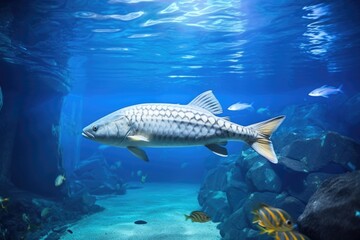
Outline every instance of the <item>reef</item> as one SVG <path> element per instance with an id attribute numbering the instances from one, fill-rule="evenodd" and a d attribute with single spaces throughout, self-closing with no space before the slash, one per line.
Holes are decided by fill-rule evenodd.
<path id="1" fill-rule="evenodd" d="M 0 186 L 0 190 L 3 195 L 0 200 L 1 201 L 0 216 L 0 239 L 58 239 L 64 234 L 70 234 L 71 230 L 69 226 L 76 221 L 88 214 L 92 214 L 103 210 L 104 209 L 96 204 L 96 198 L 86 193 L 71 196 L 59 199 L 47 198 L 25 191 L 19 189 L 14 186 L 10 189 L 6 186 Z"/>
<path id="2" fill-rule="evenodd" d="M 325 180 L 309 201 L 305 208 L 305 211 L 299 216 L 298 223 L 302 232 L 310 236 L 312 240 L 323 240 L 354 239 L 360 236 L 360 171 L 357 171 L 345 174 Z"/>
<path id="3" fill-rule="evenodd" d="M 253 218 L 252 211 L 262 203 L 283 209 L 291 215 L 295 223 L 301 214 L 299 221 L 300 229 L 312 239 L 322 240 L 331 238 L 318 238 L 314 231 L 322 231 L 326 224 L 333 224 L 332 226 L 342 227 L 342 220 L 346 214 L 354 214 L 355 209 L 343 208 L 335 204 L 341 212 L 335 221 L 333 211 L 328 208 L 326 217 L 323 212 L 315 218 L 316 212 L 310 212 L 312 204 L 322 197 L 317 194 L 310 198 L 319 188 L 324 181 L 324 186 L 330 186 L 332 182 L 326 182 L 329 178 L 337 176 L 341 179 L 342 174 L 360 169 L 360 144 L 350 138 L 343 136 L 338 133 L 323 130 L 329 128 L 324 123 L 317 120 L 324 117 L 324 112 L 322 107 L 318 105 L 309 105 L 305 106 L 292 106 L 284 110 L 283 114 L 288 115 L 287 119 L 274 135 L 272 139 L 279 158 L 279 164 L 272 164 L 248 147 L 244 148 L 240 155 L 232 155 L 225 159 L 218 159 L 210 158 L 206 164 L 207 172 L 199 192 L 198 200 L 204 211 L 210 215 L 213 221 L 219 222 L 218 228 L 224 240 L 255 240 L 268 239 L 268 236 L 259 235 L 259 231 L 252 222 Z M 333 190 L 344 197 L 349 193 L 350 183 L 348 188 Z M 322 221 L 325 217 L 331 219 L 321 224 L 321 228 L 317 228 L 316 221 Z M 305 206 L 309 202 L 308 206 L 304 212 Z M 353 216 L 348 220 L 352 219 L 356 222 Z M 328 188 L 321 191 L 326 192 Z M 356 199 L 354 195 L 351 199 Z M 334 239 L 344 239 L 339 237 Z"/>

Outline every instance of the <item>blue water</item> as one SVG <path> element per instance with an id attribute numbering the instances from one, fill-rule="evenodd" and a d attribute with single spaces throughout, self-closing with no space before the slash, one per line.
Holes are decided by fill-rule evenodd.
<path id="1" fill-rule="evenodd" d="M 264 1 L 110 1 L 83 2 L 69 6 L 73 26 L 68 48 L 71 57 L 68 64 L 68 71 L 73 84 L 72 94 L 82 97 L 82 127 L 121 107 L 146 102 L 165 102 L 186 104 L 203 91 L 211 89 L 219 100 L 224 109 L 238 101 L 254 104 L 255 110 L 261 107 L 268 107 L 272 117 L 288 106 L 319 103 L 335 105 L 333 120 L 337 118 L 337 105 L 359 92 L 360 87 L 359 83 L 358 60 L 360 27 L 355 23 L 359 20 L 356 4 L 346 4 L 341 1 L 308 1 L 300 3 L 296 1 L 279 1 L 275 3 Z M 127 158 L 126 164 L 132 169 L 144 168 L 148 171 L 155 172 L 152 176 L 154 180 L 168 180 L 177 175 L 182 180 L 199 179 L 199 171 L 187 172 L 186 177 L 175 169 L 184 161 L 192 164 L 195 168 L 200 167 L 203 158 L 209 154 L 205 148 L 186 148 L 181 149 L 149 149 L 148 153 L 152 161 L 150 165 L 143 165 L 123 149 L 111 149 L 113 158 L 120 159 Z M 224 115 L 229 115 L 233 121 L 245 125 L 267 119 L 269 116 L 258 114 L 254 111 L 233 112 L 225 111 Z M 339 86 L 343 84 L 344 93 L 327 99 L 307 96 L 310 91 L 323 85 Z M 81 157 L 87 157 L 99 144 L 81 140 Z M 242 145 L 237 143 L 229 146 L 231 153 L 236 154 Z M 344 134 L 351 134 L 351 129 L 344 129 Z M 337 130 L 335 120 L 333 130 Z M 164 174 L 158 169 L 164 169 Z"/>

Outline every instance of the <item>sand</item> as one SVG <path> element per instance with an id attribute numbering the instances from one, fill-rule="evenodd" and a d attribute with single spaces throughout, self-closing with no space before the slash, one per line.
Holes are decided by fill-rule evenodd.
<path id="1" fill-rule="evenodd" d="M 167 184 L 147 183 L 140 189 L 136 189 L 128 190 L 127 195 L 113 196 L 105 197 L 97 200 L 97 204 L 105 208 L 105 210 L 101 212 L 84 218 L 75 224 L 69 227 L 73 232 L 73 234 L 68 233 L 60 239 L 66 240 L 79 240 L 83 239 L 96 240 L 191 240 L 214 240 L 221 239 L 216 224 L 212 222 L 202 223 L 194 223 L 185 220 L 184 214 L 188 214 L 192 211 L 200 209 L 197 199 L 199 185 L 191 184 Z M 142 225 L 133 224 L 137 220 L 144 220 L 149 223 Z"/>

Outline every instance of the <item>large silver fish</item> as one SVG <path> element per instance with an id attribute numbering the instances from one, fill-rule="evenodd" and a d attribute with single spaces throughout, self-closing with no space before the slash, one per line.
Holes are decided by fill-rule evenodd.
<path id="1" fill-rule="evenodd" d="M 227 150 L 224 146 L 228 140 L 235 141 L 245 141 L 258 153 L 274 163 L 278 162 L 277 158 L 270 140 L 271 135 L 283 121 L 286 116 L 281 116 L 262 122 L 248 126 L 242 126 L 232 122 L 222 117 L 214 116 L 222 113 L 222 107 L 211 91 L 208 91 L 201 94 L 194 99 L 187 105 L 154 103 L 129 106 L 116 111 L 96 121 L 83 129 L 82 135 L 87 138 L 102 143 L 122 147 L 126 147 L 136 156 L 143 160 L 148 161 L 147 155 L 140 147 L 194 146 L 199 145 L 204 145 L 216 154 L 225 157 L 228 155 Z"/>

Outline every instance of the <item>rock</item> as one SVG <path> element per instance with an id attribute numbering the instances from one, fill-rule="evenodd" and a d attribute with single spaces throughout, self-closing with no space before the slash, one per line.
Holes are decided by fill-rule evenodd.
<path id="1" fill-rule="evenodd" d="M 255 187 L 256 191 L 261 191 L 280 192 L 281 190 L 282 185 L 280 179 L 271 167 L 269 163 L 265 160 L 262 161 L 254 162 L 252 166 L 248 171 L 246 175 L 246 177 L 252 184 Z"/>
<path id="2" fill-rule="evenodd" d="M 334 132 L 328 132 L 320 138 L 300 140 L 295 141 L 284 147 L 281 152 L 280 163 L 286 166 L 286 167 L 295 171 L 302 172 L 319 171 L 326 167 L 331 163 L 337 164 L 348 170 L 353 171 L 360 168 L 360 150 L 360 145 L 351 139 Z"/>
<path id="3" fill-rule="evenodd" d="M 310 139 L 300 140 L 295 141 L 283 148 L 281 152 L 281 156 L 283 156 L 287 159 L 292 159 L 292 161 L 297 161 L 305 165 L 304 171 L 315 171 L 319 170 L 329 164 L 330 160 L 329 158 L 321 158 L 322 148 L 322 140 L 318 138 L 314 139 Z M 294 163 L 291 164 L 294 165 Z"/>
<path id="4" fill-rule="evenodd" d="M 311 198 L 306 206 L 304 213 L 298 219 L 299 226 L 301 231 L 313 240 L 327 240 L 350 239 L 359 239 L 360 233 L 360 219 L 356 214 L 360 209 L 360 171 L 357 171 L 345 174 L 326 180 Z"/>
<path id="5" fill-rule="evenodd" d="M 360 168 L 360 144 L 351 139 L 334 132 L 328 132 L 323 140 L 322 145 L 322 158 L 326 158 L 333 162 L 338 164 L 351 171 L 353 171 Z"/>
<path id="6" fill-rule="evenodd" d="M 231 175 L 231 170 L 230 172 L 231 167 L 222 165 L 220 165 L 216 168 L 212 168 L 214 169 L 209 170 L 205 178 L 202 188 L 209 189 L 213 191 L 218 191 L 218 190 L 222 191 L 227 188 L 226 187 L 228 183 L 228 177 L 230 173 Z"/>
<path id="7" fill-rule="evenodd" d="M 219 224 L 220 233 L 224 240 L 243 240 L 268 239 L 268 237 L 260 235 L 258 230 L 253 223 L 252 225 L 253 217 L 252 211 L 261 203 L 265 203 L 273 206 L 277 206 L 283 202 L 287 195 L 280 194 L 280 195 L 274 193 L 266 192 L 260 193 L 256 192 L 246 196 L 245 201 L 243 205 L 234 212 L 220 225 Z"/>
<path id="8" fill-rule="evenodd" d="M 202 205 L 203 205 L 203 211 L 207 213 L 211 218 L 212 222 L 218 222 L 223 220 L 230 215 L 230 210 L 229 206 L 225 192 L 219 191 L 211 191 L 206 195 L 205 200 Z"/>
<path id="9" fill-rule="evenodd" d="M 288 191 L 291 196 L 295 197 L 304 203 L 307 203 L 309 199 L 316 191 L 320 186 L 323 181 L 331 177 L 335 176 L 335 174 L 331 174 L 318 172 L 316 173 L 312 173 L 306 176 L 304 180 L 300 182 L 300 178 L 296 178 L 299 180 L 297 185 L 290 185 Z"/>
<path id="10" fill-rule="evenodd" d="M 86 160 L 83 161 L 75 168 L 74 173 L 76 185 L 74 183 L 71 190 L 78 192 L 82 192 L 80 188 L 85 188 L 88 193 L 93 194 L 97 194 L 97 195 L 114 193 L 119 194 L 125 194 L 126 190 L 122 180 L 115 174 L 111 170 L 109 165 L 103 155 L 95 155 Z"/>

